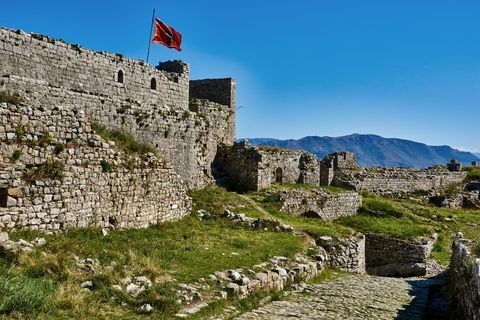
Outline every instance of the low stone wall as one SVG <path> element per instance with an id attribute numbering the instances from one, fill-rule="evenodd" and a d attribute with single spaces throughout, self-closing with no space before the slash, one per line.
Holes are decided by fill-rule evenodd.
<path id="1" fill-rule="evenodd" d="M 325 220 L 333 220 L 342 217 L 355 215 L 362 204 L 362 197 L 356 192 L 344 192 L 336 193 L 325 190 L 307 190 L 294 189 L 290 190 L 282 191 L 279 194 L 279 200 L 282 205 L 281 210 L 282 211 L 297 215 L 301 215 L 314 218 L 319 218 Z"/>
<path id="2" fill-rule="evenodd" d="M 476 191 L 464 192 L 460 192 L 456 194 L 452 195 L 445 195 L 443 194 L 431 196 L 428 201 L 438 207 L 448 208 L 453 209 L 473 209 L 477 210 L 480 209 L 480 191 Z"/>
<path id="3" fill-rule="evenodd" d="M 449 284 L 456 306 L 456 314 L 459 319 L 463 319 L 476 320 L 480 319 L 480 259 L 472 254 L 471 247 L 474 243 L 464 239 L 462 234 L 457 234 L 452 246 L 452 255 L 450 267 L 450 275 Z"/>
<path id="4" fill-rule="evenodd" d="M 338 268 L 344 271 L 352 273 L 365 273 L 365 235 L 358 233 L 349 238 L 343 239 L 328 237 L 321 237 L 316 240 L 317 245 L 322 247 L 328 253 L 328 262 L 331 267 Z"/>
<path id="5" fill-rule="evenodd" d="M 208 280 L 187 285 L 185 284 L 180 284 L 180 290 L 177 291 L 177 295 L 183 306 L 177 316 L 183 318 L 189 315 L 196 313 L 209 304 L 220 299 L 224 299 L 237 296 L 242 298 L 259 291 L 281 291 L 301 286 L 303 282 L 318 275 L 324 269 L 324 262 L 318 261 L 313 261 L 308 257 L 301 255 L 297 255 L 294 259 L 278 256 L 274 257 L 268 261 L 252 267 L 248 269 L 238 269 L 216 272 L 210 275 Z"/>
<path id="6" fill-rule="evenodd" d="M 408 241 L 377 234 L 366 234 L 365 253 L 367 272 L 370 274 L 382 276 L 422 276 L 426 274 L 427 268 L 426 261 L 429 257 L 438 236 L 435 234 L 428 238 L 418 238 L 412 241 Z"/>
<path id="7" fill-rule="evenodd" d="M 151 154 L 139 156 L 129 155 L 115 148 L 95 134 L 82 111 L 71 107 L 57 107 L 49 110 L 38 107 L 18 106 L 2 103 L 0 109 L 0 229 L 27 228 L 54 231 L 77 227 L 95 226 L 99 227 L 140 228 L 164 221 L 177 219 L 189 213 L 191 209 L 191 200 L 186 194 L 186 189 L 181 179 L 168 162 Z"/>
<path id="8" fill-rule="evenodd" d="M 463 181 L 466 175 L 464 172 L 451 172 L 445 169 L 415 169 L 393 168 L 360 168 L 353 170 L 339 170 L 333 179 L 331 185 L 354 190 L 364 190 L 379 194 L 391 194 L 415 192 L 422 191 L 441 190 L 454 183 L 459 183 Z"/>

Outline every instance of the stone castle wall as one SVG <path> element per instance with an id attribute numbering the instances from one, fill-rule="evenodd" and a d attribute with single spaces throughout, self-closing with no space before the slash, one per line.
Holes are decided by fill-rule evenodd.
<path id="1" fill-rule="evenodd" d="M 456 305 L 456 313 L 459 319 L 467 319 L 476 320 L 480 319 L 480 258 L 476 257 L 471 251 L 471 247 L 478 243 L 472 243 L 462 237 L 464 235 L 457 234 L 452 246 L 452 257 L 451 257 L 449 285 Z"/>
<path id="2" fill-rule="evenodd" d="M 331 185 L 355 190 L 365 190 L 375 193 L 384 194 L 393 193 L 427 191 L 443 189 L 454 183 L 459 183 L 463 181 L 465 177 L 465 172 L 452 172 L 441 169 L 415 169 L 393 168 L 359 168 L 354 170 L 339 170 L 335 175 L 332 181 Z"/>
<path id="3" fill-rule="evenodd" d="M 131 132 L 141 140 L 153 144 L 170 161 L 189 188 L 200 188 L 213 181 L 211 167 L 219 144 L 232 144 L 235 140 L 235 81 L 231 79 L 214 79 L 206 81 L 189 81 L 189 65 L 180 61 L 170 61 L 161 63 L 154 69 L 142 61 L 126 58 L 120 55 L 93 51 L 42 35 L 30 34 L 0 28 L 0 90 L 8 90 L 22 95 L 27 99 L 29 105 L 48 108 L 60 105 L 70 105 L 83 109 L 88 117 L 110 127 L 115 127 Z"/>
<path id="4" fill-rule="evenodd" d="M 344 192 L 336 193 L 325 190 L 302 190 L 295 189 L 291 190 L 283 191 L 279 193 L 279 200 L 282 205 L 281 210 L 282 211 L 297 215 L 301 215 L 312 218 L 319 218 L 323 220 L 333 220 L 342 217 L 355 215 L 362 204 L 362 198 L 357 192 Z"/>
<path id="5" fill-rule="evenodd" d="M 19 106 L 1 103 L 0 111 L 0 228 L 28 228 L 49 231 L 65 230 L 69 228 L 93 226 L 102 227 L 135 228 L 144 227 L 164 221 L 177 219 L 189 213 L 191 209 L 191 200 L 186 194 L 186 189 L 181 179 L 168 162 L 151 154 L 140 156 L 129 155 L 116 149 L 95 134 L 82 110 L 72 107 L 43 108 L 39 107 Z"/>
<path id="6" fill-rule="evenodd" d="M 378 234 L 365 234 L 366 242 L 366 265 L 368 273 L 381 276 L 422 276 L 426 274 L 427 268 L 426 262 L 430 255 L 437 238 L 436 234 L 428 238 L 419 238 L 412 241 L 408 241 Z"/>

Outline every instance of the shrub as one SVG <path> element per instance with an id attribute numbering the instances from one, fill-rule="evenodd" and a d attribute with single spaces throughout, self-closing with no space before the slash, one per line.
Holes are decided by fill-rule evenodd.
<path id="1" fill-rule="evenodd" d="M 480 181 L 480 168 L 476 167 L 468 167 L 464 169 L 467 173 L 467 175 L 465 179 L 465 182 L 478 181 Z"/>
<path id="2" fill-rule="evenodd" d="M 57 144 L 54 149 L 54 153 L 57 155 L 58 155 L 64 152 L 65 148 L 65 145 L 63 144 Z"/>
<path id="3" fill-rule="evenodd" d="M 20 139 L 25 135 L 25 127 L 21 124 L 19 124 L 16 130 L 17 139 L 21 140 Z"/>
<path id="4" fill-rule="evenodd" d="M 20 158 L 22 154 L 22 151 L 20 149 L 16 149 L 12 154 L 10 158 L 10 159 L 13 163 L 17 162 Z"/>
<path id="5" fill-rule="evenodd" d="M 131 106 L 129 105 L 123 105 L 120 107 L 116 109 L 117 113 L 122 114 L 126 113 L 130 108 L 131 110 Z"/>
<path id="6" fill-rule="evenodd" d="M 18 105 L 22 104 L 24 100 L 23 99 L 20 95 L 16 93 L 12 93 L 8 91 L 0 91 L 0 102 L 4 102 L 16 105 Z"/>
<path id="7" fill-rule="evenodd" d="M 39 138 L 37 142 L 37 145 L 41 146 L 45 146 L 53 143 L 53 136 L 49 133 L 51 132 L 45 131 Z"/>
<path id="8" fill-rule="evenodd" d="M 99 136 L 106 140 L 114 141 L 118 147 L 127 153 L 134 153 L 142 155 L 148 153 L 156 153 L 156 149 L 152 146 L 148 144 L 137 141 L 135 137 L 131 133 L 116 129 L 108 129 L 104 126 L 97 123 L 92 123 L 92 127 Z"/>
<path id="9" fill-rule="evenodd" d="M 475 256 L 475 257 L 480 258 L 480 243 L 477 243 L 472 249 L 472 251 Z"/>
<path id="10" fill-rule="evenodd" d="M 100 163 L 103 172 L 111 172 L 113 169 L 112 165 L 107 161 L 105 160 L 101 160 Z"/>
<path id="11" fill-rule="evenodd" d="M 65 176 L 65 166 L 63 162 L 56 160 L 48 159 L 47 161 L 39 166 L 32 168 L 23 174 L 23 178 L 27 181 L 31 182 L 35 180 L 45 180 L 49 179 L 56 180 L 62 180 Z"/>

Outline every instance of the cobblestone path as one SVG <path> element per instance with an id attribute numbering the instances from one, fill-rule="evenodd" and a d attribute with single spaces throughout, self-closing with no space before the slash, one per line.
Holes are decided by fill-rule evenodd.
<path id="1" fill-rule="evenodd" d="M 428 302 L 429 290 L 433 285 L 438 285 L 441 280 L 417 278 L 413 279 L 405 279 L 355 275 L 324 282 L 320 284 L 307 287 L 307 292 L 293 294 L 291 298 L 285 301 L 276 301 L 235 318 L 240 320 L 255 319 L 314 319 L 337 320 L 380 319 L 384 320 L 391 319 L 423 320 Z"/>

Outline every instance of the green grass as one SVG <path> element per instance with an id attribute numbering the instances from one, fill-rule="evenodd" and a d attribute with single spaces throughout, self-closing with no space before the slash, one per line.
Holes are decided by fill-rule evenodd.
<path id="1" fill-rule="evenodd" d="M 0 91 L 0 102 L 11 103 L 9 104 L 19 105 L 23 103 L 25 101 L 24 100 L 19 94 L 10 92 L 11 91 Z"/>
<path id="2" fill-rule="evenodd" d="M 358 215 L 355 216 L 338 219 L 338 223 L 352 228 L 363 233 L 373 233 L 386 235 L 402 239 L 410 239 L 421 236 L 428 236 L 434 233 L 434 229 L 430 226 L 419 224 L 415 221 L 410 219 L 404 218 L 380 217 L 365 215 Z"/>
<path id="3" fill-rule="evenodd" d="M 373 233 L 382 234 L 402 239 L 409 239 L 421 236 L 427 236 L 432 234 L 436 231 L 433 227 L 427 224 L 400 203 L 390 199 L 374 197 L 364 197 L 362 206 L 359 210 L 359 215 L 340 218 L 336 222 L 342 225 L 350 227 L 363 233 Z"/>
<path id="4" fill-rule="evenodd" d="M 480 256 L 480 243 L 478 243 L 474 245 L 472 249 L 472 253 L 473 253 L 475 257 L 479 258 Z"/>
<path id="5" fill-rule="evenodd" d="M 248 196 L 258 202 L 261 207 L 268 212 L 269 216 L 281 221 L 292 226 L 296 230 L 305 232 L 315 238 L 322 236 L 347 237 L 352 234 L 353 230 L 350 228 L 331 222 L 318 219 L 312 219 L 285 213 L 280 211 L 280 204 L 278 198 L 278 190 L 284 188 L 284 185 L 275 185 L 269 189 L 251 193 Z"/>
<path id="6" fill-rule="evenodd" d="M 65 165 L 61 160 L 48 159 L 46 162 L 38 166 L 30 168 L 29 170 L 25 171 L 22 178 L 28 182 L 31 182 L 35 180 L 45 180 L 49 179 L 54 180 L 62 180 L 65 176 Z"/>
<path id="7" fill-rule="evenodd" d="M 214 218 L 201 222 L 194 214 L 176 222 L 167 223 L 141 230 L 113 230 L 105 238 L 97 229 L 81 229 L 71 230 L 65 234 L 44 236 L 48 244 L 41 248 L 35 248 L 31 254 L 23 254 L 13 259 L 0 259 L 0 271 L 10 277 L 20 277 L 26 281 L 20 283 L 28 293 L 30 280 L 33 284 L 41 280 L 58 285 L 52 287 L 54 292 L 48 297 L 48 312 L 42 309 L 34 311 L 49 319 L 77 317 L 81 315 L 82 319 L 109 318 L 113 315 L 120 315 L 124 318 L 135 317 L 141 315 L 140 306 L 145 303 L 150 303 L 157 311 L 157 319 L 170 316 L 178 310 L 171 290 L 177 283 L 191 283 L 216 271 L 242 267 L 251 267 L 276 255 L 291 257 L 296 253 L 305 251 L 306 243 L 304 238 L 287 233 L 253 230 L 241 228 L 229 221 Z M 112 285 L 117 284 L 128 275 L 144 275 L 157 281 L 155 285 L 137 298 L 133 298 L 121 292 L 111 289 Z M 77 272 L 74 256 L 99 259 L 100 266 L 95 274 L 87 272 Z M 20 238 L 31 240 L 40 234 L 33 231 L 18 231 L 11 234 L 13 241 Z M 81 292 L 80 283 L 87 280 L 92 280 L 94 284 L 93 292 Z M 29 308 L 16 311 L 20 318 L 32 317 L 34 310 Z M 26 300 L 35 305 L 37 295 L 27 296 Z M 112 268 L 105 268 L 113 263 L 117 264 Z M 44 299 L 39 293 L 38 298 Z"/>
<path id="8" fill-rule="evenodd" d="M 286 233 L 246 229 L 218 217 L 226 209 L 253 217 L 269 217 L 277 219 L 315 237 L 325 236 L 348 237 L 355 230 L 363 232 L 373 232 L 406 239 L 437 232 L 440 237 L 431 255 L 443 264 L 448 264 L 451 252 L 452 233 L 462 231 L 468 239 L 480 239 L 480 211 L 442 209 L 405 200 L 388 199 L 365 194 L 364 202 L 359 215 L 329 222 L 287 214 L 279 211 L 278 190 L 292 186 L 277 185 L 269 189 L 242 195 L 214 186 L 188 193 L 194 199 L 193 212 L 202 209 L 211 212 L 213 216 L 202 222 L 195 213 L 175 222 L 165 223 L 142 230 L 113 230 L 105 238 L 98 229 L 73 229 L 64 234 L 42 236 L 46 238 L 47 245 L 17 256 L 0 256 L 0 318 L 27 319 L 135 319 L 139 318 L 168 319 L 178 308 L 171 290 L 180 283 L 191 283 L 216 271 L 242 267 L 250 267 L 277 255 L 292 257 L 297 253 L 306 251 L 308 244 L 305 238 Z M 230 304 L 243 311 L 248 311 L 258 306 L 261 300 L 282 298 L 276 293 L 259 293 L 250 298 L 215 302 L 193 318 L 217 313 Z M 117 284 L 128 275 L 144 275 L 156 281 L 154 286 L 135 298 L 112 289 L 110 285 Z M 77 271 L 75 257 L 99 259 L 100 263 L 96 273 Z M 31 240 L 41 234 L 35 231 L 18 231 L 10 233 L 10 238 Z M 338 276 L 337 272 L 329 270 L 310 281 L 316 282 Z M 144 315 L 139 308 L 145 303 L 150 303 L 157 311 L 152 315 Z M 95 286 L 91 292 L 80 290 L 80 283 L 86 280 L 92 280 Z"/>
<path id="9" fill-rule="evenodd" d="M 10 157 L 11 162 L 15 163 L 16 162 L 21 158 L 22 154 L 22 150 L 18 149 L 14 150 L 14 151 Z"/>
<path id="10" fill-rule="evenodd" d="M 465 179 L 465 182 L 476 181 L 480 181 L 480 167 L 466 167 L 462 170 L 467 172 L 467 175 Z"/>
<path id="11" fill-rule="evenodd" d="M 27 314 L 32 316 L 42 313 L 49 313 L 49 311 L 53 305 L 53 296 L 57 288 L 57 284 L 53 281 L 48 279 L 37 279 L 19 275 L 17 276 L 0 275 L 0 313 L 14 317 L 17 315 L 25 315 Z"/>
<path id="12" fill-rule="evenodd" d="M 329 191 L 334 193 L 338 193 L 345 192 L 346 190 L 338 187 L 330 186 L 320 186 L 311 184 L 295 183 L 284 183 L 280 184 L 276 183 L 277 184 L 273 184 L 266 190 L 271 193 L 272 192 L 288 190 L 295 189 L 311 191 L 312 190 L 324 190 Z"/>
<path id="13" fill-rule="evenodd" d="M 152 146 L 148 144 L 139 142 L 131 133 L 124 131 L 116 129 L 110 129 L 98 123 L 93 122 L 92 127 L 99 136 L 105 140 L 115 142 L 115 145 L 127 153 L 132 154 L 137 154 L 141 155 L 149 153 L 157 153 L 156 149 Z"/>

